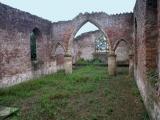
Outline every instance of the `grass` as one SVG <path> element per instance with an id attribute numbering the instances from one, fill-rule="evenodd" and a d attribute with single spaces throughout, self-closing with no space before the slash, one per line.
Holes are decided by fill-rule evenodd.
<path id="1" fill-rule="evenodd" d="M 16 107 L 20 108 L 20 112 L 18 114 L 11 117 L 7 120 L 149 120 L 148 116 L 142 102 L 139 92 L 133 79 L 129 78 L 127 75 L 127 68 L 119 68 L 120 73 L 115 77 L 108 76 L 106 67 L 99 67 L 90 65 L 90 66 L 76 68 L 72 75 L 65 75 L 63 71 L 58 72 L 57 74 L 45 76 L 38 79 L 29 81 L 9 88 L 4 89 L 0 89 L 0 105 Z"/>
<path id="2" fill-rule="evenodd" d="M 76 60 L 76 65 L 94 65 L 92 64 L 97 65 L 103 64 L 103 63 L 100 59 L 96 58 L 95 58 L 91 60 L 85 60 L 82 58 L 80 59 L 77 61 Z"/>

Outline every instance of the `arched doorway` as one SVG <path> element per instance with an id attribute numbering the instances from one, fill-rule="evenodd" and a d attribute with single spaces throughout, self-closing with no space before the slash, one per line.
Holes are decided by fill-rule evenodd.
<path id="1" fill-rule="evenodd" d="M 133 67 L 134 65 L 133 55 L 133 51 L 130 43 L 127 41 L 123 39 L 122 39 L 118 41 L 117 41 L 114 47 L 115 52 L 116 56 L 116 61 L 118 66 L 128 66 L 129 68 L 129 74 L 132 75 L 133 75 L 133 69 L 134 71 Z"/>
<path id="2" fill-rule="evenodd" d="M 77 25 L 79 26 L 76 26 L 76 27 L 72 33 L 68 43 L 68 47 L 66 52 L 68 53 L 66 54 L 72 54 L 71 51 L 72 53 L 71 49 L 72 51 L 73 43 L 74 39 L 76 35 L 79 31 L 85 24 L 89 23 L 96 27 L 97 29 L 101 31 L 106 39 L 109 46 L 110 51 L 111 50 L 110 41 L 107 34 L 103 28 L 103 27 L 99 25 L 99 24 L 94 22 L 90 20 L 84 20 L 86 21 L 80 22 L 82 23 Z"/>
<path id="3" fill-rule="evenodd" d="M 70 59 L 70 61 L 67 61 L 71 63 L 69 65 L 66 60 L 65 63 L 66 61 L 65 65 L 66 63 L 66 68 L 71 68 L 72 68 L 72 60 L 71 62 L 72 58 L 73 52 L 72 54 L 73 49 L 72 51 L 73 46 L 73 42 L 75 38 L 75 37 L 78 32 L 85 24 L 89 23 L 93 25 L 100 31 L 101 31 L 101 32 L 106 40 L 107 42 L 107 44 L 109 47 L 106 47 L 110 49 L 110 44 L 108 38 L 107 34 L 105 33 L 101 26 L 91 21 L 87 20 L 83 22 L 77 26 L 71 35 L 70 40 L 69 38 L 68 48 L 66 54 L 67 52 L 66 58 Z M 71 71 L 67 72 L 68 73 L 72 73 L 72 71 L 71 69 L 70 69 Z M 87 54 L 87 51 L 84 53 Z M 64 70 L 67 71 L 67 69 Z M 95 51 L 95 48 L 94 49 Z"/>
<path id="4" fill-rule="evenodd" d="M 73 64 L 79 64 L 84 65 L 86 60 L 87 62 L 87 64 L 107 64 L 107 59 L 106 61 L 107 56 L 106 52 L 107 53 L 109 48 L 108 43 L 103 33 L 99 30 L 94 25 L 87 23 L 80 29 L 80 30 L 76 35 L 73 42 L 73 48 L 72 52 Z M 85 31 L 87 28 L 87 32 Z M 79 61 L 82 60 L 84 61 Z"/>
<path id="5" fill-rule="evenodd" d="M 42 40 L 42 35 L 40 31 L 37 27 L 35 27 L 30 34 L 30 56 L 32 64 L 33 69 L 36 70 L 38 66 L 37 67 L 38 61 L 40 61 L 39 55 L 38 52 L 38 46 L 39 48 L 38 44 L 38 40 L 39 42 L 41 38 Z"/>
<path id="6" fill-rule="evenodd" d="M 57 70 L 59 71 L 60 70 L 64 70 L 64 60 L 65 50 L 62 44 L 58 42 L 56 45 L 55 54 L 56 58 L 56 62 Z"/>
<path id="7" fill-rule="evenodd" d="M 129 63 L 129 47 L 127 43 L 125 41 L 121 40 L 117 46 L 115 50 L 116 57 L 117 63 L 117 65 L 121 66 L 125 66 L 129 64 L 128 61 Z"/>

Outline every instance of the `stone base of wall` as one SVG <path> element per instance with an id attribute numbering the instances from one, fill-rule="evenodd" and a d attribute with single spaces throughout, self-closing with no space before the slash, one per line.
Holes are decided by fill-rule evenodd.
<path id="1" fill-rule="evenodd" d="M 18 84 L 22 82 L 26 81 L 34 77 L 32 77 L 32 73 L 33 72 L 29 71 L 28 72 L 20 74 L 14 75 L 15 76 L 11 75 L 13 76 L 8 76 L 2 77 L 4 78 L 0 80 L 1 81 L 0 84 L 0 88 L 2 88 L 12 86 L 16 84 Z"/>
<path id="2" fill-rule="evenodd" d="M 64 70 L 64 65 L 57 65 L 57 71 Z"/>
<path id="3" fill-rule="evenodd" d="M 14 75 L 8 76 L 4 76 L 3 79 L 0 80 L 0 88 L 2 88 L 12 86 L 23 82 L 29 80 L 36 78 L 37 78 L 43 75 L 52 74 L 57 72 L 56 63 L 57 62 L 49 62 L 51 63 L 46 63 L 44 67 L 35 71 L 28 71 L 24 73 Z"/>

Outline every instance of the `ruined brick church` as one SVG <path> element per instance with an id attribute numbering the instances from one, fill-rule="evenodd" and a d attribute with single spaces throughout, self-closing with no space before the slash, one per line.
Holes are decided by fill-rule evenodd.
<path id="1" fill-rule="evenodd" d="M 22 82 L 42 75 L 55 73 L 59 69 L 64 69 L 67 74 L 72 73 L 72 50 L 75 36 L 79 29 L 88 22 L 92 23 L 94 25 L 104 34 L 108 41 L 109 46 L 108 61 L 107 59 L 108 67 L 108 71 L 110 75 L 116 75 L 116 54 L 115 52 L 119 44 L 123 41 L 128 45 L 129 73 L 134 75 L 134 76 L 146 107 L 151 118 L 155 120 L 160 120 L 160 79 L 159 81 L 160 73 L 160 12 L 160 0 L 137 0 L 134 8 L 133 13 L 129 13 L 110 15 L 102 12 L 98 13 L 88 13 L 80 14 L 71 20 L 67 21 L 53 22 L 47 20 L 16 9 L 0 3 L 0 87 L 5 87 L 17 84 Z M 60 46 L 63 50 L 63 55 L 57 56 L 56 51 Z M 36 47 L 32 49 L 31 41 Z M 35 39 L 32 42 L 31 33 Z M 151 79 L 152 75 L 158 76 Z M 62 64 L 65 66 L 58 66 Z"/>

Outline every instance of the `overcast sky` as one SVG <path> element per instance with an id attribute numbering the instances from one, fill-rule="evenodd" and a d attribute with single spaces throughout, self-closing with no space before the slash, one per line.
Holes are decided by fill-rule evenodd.
<path id="1" fill-rule="evenodd" d="M 89 12 L 98 12 L 102 11 L 107 13 L 110 14 L 120 13 L 127 12 L 132 12 L 134 7 L 135 3 L 136 0 L 0 0 L 0 2 L 19 9 L 30 13 L 44 18 L 49 20 L 53 22 L 59 21 L 68 20 L 72 19 L 80 13 Z M 96 28 L 96 27 L 89 24 L 87 24 L 82 28 L 85 29 L 81 31 L 86 31 L 95 30 Z"/>

